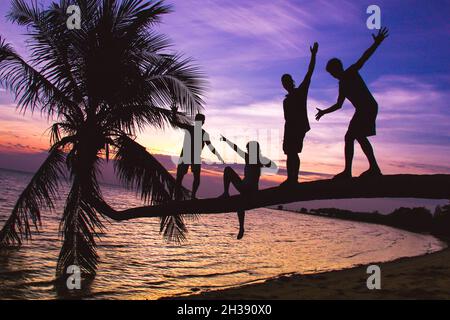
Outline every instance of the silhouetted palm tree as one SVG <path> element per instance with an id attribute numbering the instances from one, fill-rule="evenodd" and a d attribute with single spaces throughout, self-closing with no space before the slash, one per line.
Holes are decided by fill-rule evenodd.
<path id="1" fill-rule="evenodd" d="M 60 179 L 68 169 L 71 186 L 60 223 L 60 229 L 64 239 L 57 266 L 57 276 L 61 276 L 69 265 L 79 265 L 84 274 L 94 275 L 97 267 L 96 239 L 103 228 L 100 215 L 93 207 L 90 199 L 102 199 L 97 179 L 99 163 L 103 154 L 107 158 L 114 153 L 116 174 L 129 186 L 139 190 L 144 200 L 152 204 L 170 200 L 175 183 L 174 179 L 155 158 L 132 138 L 147 125 L 161 127 L 171 122 L 170 106 L 175 102 L 188 114 L 192 115 L 202 108 L 203 76 L 191 61 L 171 52 L 167 38 L 151 31 L 151 27 L 160 20 L 161 15 L 171 12 L 171 8 L 160 1 L 124 0 L 79 0 L 54 2 L 46 9 L 38 8 L 36 4 L 28 4 L 22 0 L 14 0 L 8 17 L 13 22 L 27 27 L 31 60 L 27 63 L 5 40 L 0 38 L 0 83 L 15 94 L 18 107 L 22 112 L 38 110 L 55 121 L 51 128 L 51 146 L 48 157 L 20 196 L 9 218 L 0 233 L 0 243 L 4 246 L 18 245 L 31 238 L 31 226 L 40 227 L 41 209 L 53 210 Z M 181 217 L 162 218 L 161 227 L 168 238 L 183 237 L 184 225 Z M 82 13 L 81 30 L 68 30 L 66 23 L 68 17 L 66 10 L 70 4 L 78 5 Z"/>

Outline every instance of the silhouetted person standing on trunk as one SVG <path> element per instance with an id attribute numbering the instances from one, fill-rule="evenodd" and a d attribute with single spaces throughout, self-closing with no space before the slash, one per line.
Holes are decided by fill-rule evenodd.
<path id="1" fill-rule="evenodd" d="M 281 80 L 283 86 L 288 93 L 283 103 L 285 121 L 285 127 L 283 145 L 283 150 L 287 157 L 287 167 L 288 179 L 281 185 L 297 184 L 300 166 L 300 162 L 299 153 L 301 153 L 303 148 L 303 142 L 306 134 L 310 129 L 307 111 L 307 98 L 312 75 L 314 71 L 318 49 L 318 43 L 314 43 L 314 46 L 310 48 L 312 55 L 308 71 L 303 81 L 298 88 L 295 86 L 295 82 L 290 74 L 283 75 Z"/>
<path id="2" fill-rule="evenodd" d="M 200 184 L 201 166 L 201 154 L 205 145 L 207 145 L 211 152 L 223 163 L 225 163 L 223 159 L 211 143 L 209 135 L 202 127 L 205 122 L 205 116 L 202 114 L 196 114 L 194 125 L 179 122 L 176 116 L 177 108 L 173 106 L 172 111 L 173 112 L 172 119 L 173 123 L 178 127 L 186 131 L 184 139 L 183 148 L 180 157 L 180 161 L 177 168 L 175 199 L 179 199 L 181 190 L 182 182 L 190 167 L 194 177 L 192 189 L 192 199 L 196 199 L 197 192 Z"/>
<path id="3" fill-rule="evenodd" d="M 378 110 L 378 105 L 361 76 L 360 77 L 359 71 L 388 35 L 388 28 L 384 28 L 379 31 L 377 35 L 373 35 L 374 43 L 363 55 L 357 62 L 344 71 L 341 60 L 335 58 L 330 60 L 327 65 L 326 70 L 334 77 L 339 80 L 339 95 L 337 103 L 331 107 L 325 110 L 318 109 L 316 117 L 317 121 L 326 114 L 331 113 L 341 108 L 346 98 L 352 103 L 356 110 L 354 115 L 350 123 L 345 139 L 345 170 L 341 173 L 335 176 L 336 179 L 348 178 L 352 178 L 352 165 L 354 154 L 354 140 L 358 141 L 370 164 L 370 168 L 360 176 L 365 177 L 378 176 L 382 174 L 375 157 L 373 149 L 367 137 L 376 135 L 376 121 Z"/>

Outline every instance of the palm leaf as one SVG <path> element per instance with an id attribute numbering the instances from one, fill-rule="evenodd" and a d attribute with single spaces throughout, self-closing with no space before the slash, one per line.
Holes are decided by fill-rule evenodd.
<path id="1" fill-rule="evenodd" d="M 115 159 L 115 169 L 122 181 L 129 187 L 141 191 L 141 198 L 146 202 L 152 204 L 158 204 L 170 201 L 173 198 L 176 185 L 176 181 L 172 176 L 158 161 L 158 160 L 145 150 L 145 148 L 126 136 L 122 136 L 116 140 L 117 153 Z M 187 230 L 182 214 L 175 216 L 166 216 L 161 218 L 161 226 L 160 231 L 167 240 L 179 242 L 184 240 Z M 185 199 L 189 197 L 189 191 L 182 187 L 181 194 L 181 198 Z"/>
<path id="2" fill-rule="evenodd" d="M 118 31 L 129 34 L 133 34 L 146 29 L 153 24 L 160 22 L 162 14 L 169 14 L 172 10 L 170 5 L 165 5 L 163 1 L 153 1 L 131 0 L 123 0 L 117 9 L 115 25 Z"/>
<path id="3" fill-rule="evenodd" d="M 206 84 L 203 73 L 197 66 L 193 65 L 191 59 L 186 59 L 178 55 L 173 56 L 164 56 L 156 63 L 148 67 L 146 71 L 146 81 L 148 86 L 152 91 L 152 101 L 155 106 L 160 107 L 168 106 L 172 105 L 174 101 L 180 106 L 181 110 L 191 115 L 194 115 L 201 110 L 204 103 L 202 96 L 204 92 L 203 90 Z"/>
<path id="4" fill-rule="evenodd" d="M 58 86 L 63 93 L 79 103 L 84 102 L 82 94 L 77 84 L 74 73 L 77 68 L 72 64 L 74 57 L 72 47 L 75 42 L 74 33 L 69 30 L 66 25 L 67 16 L 66 12 L 69 2 L 65 0 L 61 2 L 62 7 L 58 6 L 48 10 L 43 11 L 38 8 L 35 3 L 28 4 L 22 0 L 12 0 L 12 7 L 8 16 L 10 20 L 19 24 L 26 26 L 32 41 L 28 42 L 32 52 L 32 62 L 40 67 L 44 76 Z"/>
<path id="5" fill-rule="evenodd" d="M 50 115 L 55 113 L 59 115 L 64 113 L 71 106 L 77 105 L 71 100 L 57 87 L 40 72 L 26 62 L 0 37 L 0 84 L 13 92 L 14 92 L 19 107 L 24 111 L 29 108 L 33 111 L 38 105 L 44 113 L 44 111 Z"/>
<path id="6" fill-rule="evenodd" d="M 59 178 L 63 176 L 64 155 L 59 149 L 53 149 L 45 161 L 41 166 L 20 196 L 9 218 L 0 232 L 0 246 L 21 245 L 22 241 L 31 239 L 31 225 L 34 225 L 37 231 L 40 224 L 41 218 L 41 209 L 45 209 L 54 210 L 54 200 L 58 194 Z"/>
<path id="7" fill-rule="evenodd" d="M 171 200 L 172 199 L 176 181 L 172 176 L 157 159 L 147 152 L 145 148 L 127 136 L 123 135 L 116 139 L 115 143 L 117 150 L 115 158 L 115 169 L 120 179 L 129 187 L 134 189 L 141 190 L 141 197 L 146 203 L 153 204 L 160 204 Z M 189 192 L 184 188 L 183 197 L 185 198 L 189 197 Z"/>
<path id="8" fill-rule="evenodd" d="M 184 220 L 185 215 L 175 215 L 173 216 L 166 216 L 161 218 L 160 225 L 160 232 L 167 241 L 171 242 L 180 243 L 186 241 L 186 234 L 188 231 L 186 226 L 185 219 Z"/>
<path id="9" fill-rule="evenodd" d="M 97 246 L 95 238 L 99 238 L 99 234 L 104 228 L 95 210 L 85 200 L 84 192 L 95 190 L 97 188 L 90 188 L 83 184 L 79 177 L 75 177 L 69 194 L 66 203 L 62 220 L 60 226 L 60 231 L 64 239 L 58 260 L 56 274 L 58 279 L 64 276 L 69 266 L 74 265 L 79 267 L 83 275 L 93 276 L 96 272 L 99 257 L 96 251 Z"/>
<path id="10" fill-rule="evenodd" d="M 124 182 L 138 190 L 145 201 L 156 204 L 172 200 L 176 181 L 159 162 L 142 147 L 129 138 L 149 125 L 159 128 L 172 121 L 169 109 L 174 100 L 189 117 L 203 108 L 204 76 L 191 60 L 171 52 L 169 39 L 149 29 L 160 21 L 161 16 L 171 11 L 171 7 L 162 1 L 126 0 L 62 0 L 52 3 L 45 9 L 38 7 L 37 2 L 27 3 L 23 0 L 13 0 L 9 19 L 27 28 L 30 61 L 26 61 L 0 37 L 0 84 L 14 93 L 18 107 L 22 112 L 40 110 L 49 116 L 56 115 L 58 122 L 49 129 L 53 146 L 49 153 L 55 157 L 53 165 L 49 158 L 19 199 L 14 211 L 0 234 L 1 244 L 19 243 L 30 236 L 31 219 L 37 227 L 41 208 L 53 208 L 57 177 L 62 169 L 63 157 L 73 180 L 60 227 L 64 240 L 57 266 L 57 274 L 61 277 L 68 265 L 78 264 L 86 274 L 94 274 L 98 263 L 95 238 L 102 226 L 97 213 L 88 203 L 91 198 L 103 200 L 97 185 L 96 162 L 103 149 L 108 154 L 110 144 L 117 153 L 116 171 Z M 186 229 L 183 216 L 162 218 L 161 230 L 166 238 L 178 241 L 183 240 Z M 81 30 L 68 30 L 66 9 L 71 4 L 78 4 L 83 15 Z M 68 151 L 56 160 L 59 150 Z M 188 197 L 189 192 L 183 188 L 183 197 Z"/>

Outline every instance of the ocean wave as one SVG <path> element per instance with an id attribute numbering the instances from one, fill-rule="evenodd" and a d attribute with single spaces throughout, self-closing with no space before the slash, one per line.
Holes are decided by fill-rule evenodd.
<path id="1" fill-rule="evenodd" d="M 220 272 L 204 274 L 191 274 L 171 275 L 164 275 L 164 277 L 169 278 L 183 279 L 188 278 L 210 278 L 215 277 L 232 275 L 239 274 L 243 274 L 245 273 L 250 274 L 252 273 L 248 270 L 235 270 L 237 271 L 224 272 Z"/>

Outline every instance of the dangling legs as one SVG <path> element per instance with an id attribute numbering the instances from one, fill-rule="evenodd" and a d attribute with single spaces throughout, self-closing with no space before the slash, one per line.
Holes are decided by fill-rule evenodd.
<path id="1" fill-rule="evenodd" d="M 239 232 L 237 238 L 239 240 L 243 238 L 245 230 L 244 228 L 245 220 L 245 211 L 241 210 L 237 212 L 238 217 L 239 221 Z"/>
<path id="2" fill-rule="evenodd" d="M 244 185 L 243 181 L 235 171 L 230 167 L 226 167 L 224 171 L 224 175 L 223 179 L 224 183 L 224 192 L 221 198 L 229 197 L 229 188 L 231 183 L 241 194 L 244 190 Z M 243 238 L 245 230 L 244 228 L 245 216 L 245 211 L 241 210 L 237 212 L 239 223 L 239 232 L 237 238 L 239 240 Z"/>

